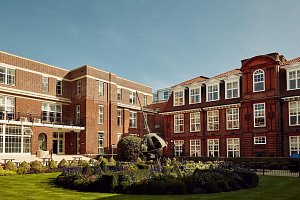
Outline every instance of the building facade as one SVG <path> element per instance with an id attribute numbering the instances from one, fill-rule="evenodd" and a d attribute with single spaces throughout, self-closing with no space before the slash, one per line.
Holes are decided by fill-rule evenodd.
<path id="1" fill-rule="evenodd" d="M 168 155 L 185 156 L 238 157 L 243 156 L 247 157 L 262 156 L 290 156 L 294 154 L 299 154 L 300 148 L 300 123 L 298 119 L 300 119 L 300 97 L 300 58 L 287 61 L 283 56 L 276 53 L 272 53 L 243 60 L 241 68 L 229 71 L 211 78 L 201 76 L 179 84 L 172 87 L 172 93 L 168 101 L 160 112 L 164 117 L 164 134 L 165 138 L 169 144 L 166 152 Z"/>
<path id="2" fill-rule="evenodd" d="M 108 153 L 114 148 L 121 137 L 131 134 L 141 136 L 147 133 L 144 118 L 149 122 L 151 129 L 151 120 L 155 119 L 155 112 L 146 108 L 152 101 L 152 91 L 150 87 L 121 78 L 112 73 L 103 71 L 90 66 L 84 66 L 71 70 L 67 70 L 3 52 L 0 52 L 0 154 L 35 154 L 40 151 L 45 151 L 56 154 L 101 154 Z M 145 107 L 145 117 L 141 111 L 141 107 Z"/>

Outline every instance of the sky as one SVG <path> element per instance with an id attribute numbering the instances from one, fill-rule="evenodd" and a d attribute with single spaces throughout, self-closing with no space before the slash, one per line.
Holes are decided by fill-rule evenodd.
<path id="1" fill-rule="evenodd" d="M 36 0 L 0 0 L 0 50 L 45 63 L 67 69 L 72 69 L 86 64 L 115 74 L 120 77 L 150 86 L 154 91 L 158 89 L 168 87 L 201 75 L 211 77 L 232 69 L 241 67 L 241 60 L 258 55 L 277 52 L 290 59 L 300 56 L 300 0 L 213 0 L 209 1 L 195 0 L 50 0 L 46 1 Z"/>

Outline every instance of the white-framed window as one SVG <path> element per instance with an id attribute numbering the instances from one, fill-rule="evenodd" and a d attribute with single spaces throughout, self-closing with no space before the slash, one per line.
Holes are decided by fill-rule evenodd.
<path id="1" fill-rule="evenodd" d="M 207 146 L 208 152 L 207 150 L 208 156 L 209 157 L 219 157 L 219 139 L 207 139 Z"/>
<path id="2" fill-rule="evenodd" d="M 293 102 L 289 102 L 289 125 L 291 126 L 295 126 L 300 125 L 300 101 L 291 101 Z"/>
<path id="3" fill-rule="evenodd" d="M 253 76 L 253 91 L 256 92 L 264 91 L 265 89 L 265 75 L 263 70 L 261 69 L 254 71 Z"/>
<path id="4" fill-rule="evenodd" d="M 183 148 L 184 140 L 174 140 L 174 156 L 182 156 L 183 154 Z"/>
<path id="5" fill-rule="evenodd" d="M 6 67 L 0 66 L 0 84 L 15 85 L 15 69 L 8 68 Z"/>
<path id="6" fill-rule="evenodd" d="M 239 129 L 239 108 L 228 108 L 230 109 L 226 109 L 226 114 L 227 130 L 238 129 Z"/>
<path id="7" fill-rule="evenodd" d="M 77 95 L 81 95 L 81 80 L 78 80 L 76 83 L 76 93 Z"/>
<path id="8" fill-rule="evenodd" d="M 42 105 L 42 118 L 43 122 L 49 122 L 60 123 L 62 120 L 62 105 L 60 104 L 55 103 L 43 102 Z"/>
<path id="9" fill-rule="evenodd" d="M 197 140 L 190 140 L 190 157 L 200 157 L 201 155 L 201 140 L 199 139 L 195 139 Z"/>
<path id="10" fill-rule="evenodd" d="M 30 153 L 31 151 L 31 138 L 32 132 L 31 127 L 20 126 L 16 125 L 8 125 L 2 124 L 4 125 L 0 125 L 0 154 L 4 153 Z"/>
<path id="11" fill-rule="evenodd" d="M 234 81 L 226 82 L 225 83 L 225 97 L 226 99 L 237 98 L 240 96 L 239 85 L 239 80 Z"/>
<path id="12" fill-rule="evenodd" d="M 191 104 L 200 103 L 201 101 L 201 86 L 197 87 L 194 87 L 189 89 L 190 98 L 188 99 L 190 99 L 189 102 Z"/>
<path id="13" fill-rule="evenodd" d="M 190 132 L 196 132 L 200 131 L 200 112 L 193 112 L 195 113 L 190 113 Z"/>
<path id="14" fill-rule="evenodd" d="M 120 102 L 122 101 L 122 89 L 121 88 L 117 88 L 117 101 Z"/>
<path id="15" fill-rule="evenodd" d="M 219 130 L 219 110 L 210 110 L 212 111 L 207 111 L 207 130 L 210 131 L 215 131 Z"/>
<path id="16" fill-rule="evenodd" d="M 11 120 L 15 118 L 15 97 L 5 96 L 0 95 L 0 120 Z"/>
<path id="17" fill-rule="evenodd" d="M 134 91 L 130 91 L 129 100 L 130 104 L 136 104 L 136 92 Z"/>
<path id="18" fill-rule="evenodd" d="M 79 124 L 80 122 L 80 105 L 76 105 L 76 124 Z"/>
<path id="19" fill-rule="evenodd" d="M 56 94 L 58 95 L 62 95 L 62 80 L 57 80 L 56 87 Z"/>
<path id="20" fill-rule="evenodd" d="M 103 124 L 104 122 L 104 106 L 100 105 L 99 104 L 98 113 L 98 124 Z"/>
<path id="21" fill-rule="evenodd" d="M 182 91 L 174 91 L 174 106 L 179 106 L 184 105 L 184 90 L 180 90 Z"/>
<path id="22" fill-rule="evenodd" d="M 99 80 L 98 86 L 98 90 L 99 96 L 104 96 L 104 82 L 100 81 Z"/>
<path id="23" fill-rule="evenodd" d="M 169 91 L 163 91 L 163 100 L 168 100 L 169 96 Z"/>
<path id="24" fill-rule="evenodd" d="M 122 109 L 118 109 L 117 112 L 117 123 L 119 127 L 121 127 L 123 123 L 122 124 L 123 120 L 123 110 Z"/>
<path id="25" fill-rule="evenodd" d="M 144 106 L 147 106 L 148 105 L 147 100 L 147 95 L 144 95 L 144 100 L 143 98 L 144 102 Z"/>
<path id="26" fill-rule="evenodd" d="M 184 114 L 176 114 L 178 115 L 174 115 L 174 133 L 180 133 L 184 132 Z"/>
<path id="27" fill-rule="evenodd" d="M 300 89 L 300 70 L 294 70 L 292 71 L 287 71 L 287 80 L 288 90 L 291 90 Z"/>
<path id="28" fill-rule="evenodd" d="M 289 139 L 290 152 L 290 156 L 296 154 L 300 154 L 300 136 L 290 136 Z"/>
<path id="29" fill-rule="evenodd" d="M 42 92 L 46 93 L 47 92 L 49 91 L 49 78 L 44 76 L 42 76 Z"/>
<path id="30" fill-rule="evenodd" d="M 254 127 L 264 127 L 266 125 L 265 122 L 265 103 L 260 103 L 256 104 L 253 104 L 254 112 Z"/>
<path id="31" fill-rule="evenodd" d="M 240 139 L 238 138 L 227 138 L 227 157 L 240 157 Z"/>
<path id="32" fill-rule="evenodd" d="M 130 112 L 129 127 L 132 128 L 137 128 L 137 112 L 131 111 Z"/>
<path id="33" fill-rule="evenodd" d="M 254 138 L 254 144 L 266 144 L 266 136 L 257 136 L 255 137 Z"/>
<path id="34" fill-rule="evenodd" d="M 100 154 L 104 154 L 104 139 L 103 132 L 100 132 L 99 130 L 98 135 L 98 153 Z"/>
<path id="35" fill-rule="evenodd" d="M 57 148 L 53 148 L 53 153 L 58 154 L 64 154 L 65 147 L 64 143 L 65 145 L 65 141 L 64 134 L 61 132 L 53 132 L 53 140 L 56 141 L 57 141 Z"/>
<path id="36" fill-rule="evenodd" d="M 206 93 L 207 97 L 207 101 L 215 101 L 219 100 L 219 83 L 212 85 L 206 85 L 207 91 Z"/>

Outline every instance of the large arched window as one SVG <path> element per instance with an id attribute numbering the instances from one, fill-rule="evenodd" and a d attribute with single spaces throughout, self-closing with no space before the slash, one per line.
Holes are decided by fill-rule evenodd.
<path id="1" fill-rule="evenodd" d="M 253 74 L 253 91 L 256 92 L 264 91 L 265 89 L 265 78 L 264 71 L 260 69 L 258 70 L 256 70 Z"/>

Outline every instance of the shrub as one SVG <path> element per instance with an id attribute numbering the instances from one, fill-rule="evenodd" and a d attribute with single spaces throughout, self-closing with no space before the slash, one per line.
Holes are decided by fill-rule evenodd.
<path id="1" fill-rule="evenodd" d="M 142 139 L 138 137 L 134 136 L 128 136 L 124 137 L 119 141 L 117 147 L 118 145 L 117 153 L 118 151 L 118 159 L 121 161 L 136 161 L 139 155 L 140 151 L 140 146 Z"/>
<path id="2" fill-rule="evenodd" d="M 223 180 L 217 180 L 216 183 L 219 189 L 219 190 L 224 192 L 229 191 L 229 187 L 227 181 Z"/>
<path id="3" fill-rule="evenodd" d="M 23 161 L 18 168 L 17 171 L 18 174 L 25 174 L 29 172 L 31 167 L 30 168 L 30 164 L 25 161 Z"/>
<path id="4" fill-rule="evenodd" d="M 46 170 L 46 168 L 42 165 L 40 161 L 34 160 L 36 161 L 32 161 L 30 164 L 32 170 L 36 173 L 45 172 Z"/>
<path id="5" fill-rule="evenodd" d="M 80 160 L 78 163 L 79 166 L 88 166 L 90 164 L 85 160 Z"/>
<path id="6" fill-rule="evenodd" d="M 5 164 L 4 169 L 7 170 L 16 172 L 17 170 L 17 168 L 13 162 L 9 160 L 9 161 Z"/>
<path id="7" fill-rule="evenodd" d="M 150 169 L 150 165 L 143 163 L 136 163 L 136 165 L 138 168 L 139 169 Z"/>
<path id="8" fill-rule="evenodd" d="M 18 174 L 14 171 L 4 170 L 0 170 L 0 176 L 5 176 L 14 175 Z"/>
<path id="9" fill-rule="evenodd" d="M 100 156 L 98 160 L 99 163 L 103 162 L 107 163 L 108 162 L 107 159 L 101 156 Z"/>
<path id="10" fill-rule="evenodd" d="M 221 191 L 218 187 L 217 183 L 215 182 L 210 181 L 205 184 L 205 189 L 207 193 L 214 193 L 221 192 Z"/>
<path id="11" fill-rule="evenodd" d="M 0 167 L 0 171 L 4 169 L 3 168 L 1 164 Z"/>
<path id="12" fill-rule="evenodd" d="M 111 156 L 108 160 L 108 162 L 112 163 L 116 163 L 115 159 L 112 157 Z"/>
<path id="13" fill-rule="evenodd" d="M 68 162 L 64 159 L 62 159 L 58 165 L 59 168 L 68 167 L 69 166 Z"/>
<path id="14" fill-rule="evenodd" d="M 187 187 L 185 183 L 181 181 L 173 181 L 175 182 L 171 182 L 167 185 L 167 189 L 168 193 L 177 195 L 182 194 L 186 194 L 187 192 Z"/>
<path id="15" fill-rule="evenodd" d="M 52 159 L 49 163 L 49 168 L 52 169 L 57 169 L 58 167 L 57 162 Z"/>
<path id="16" fill-rule="evenodd" d="M 71 167 L 77 167 L 78 165 L 78 163 L 74 158 L 69 165 Z"/>

